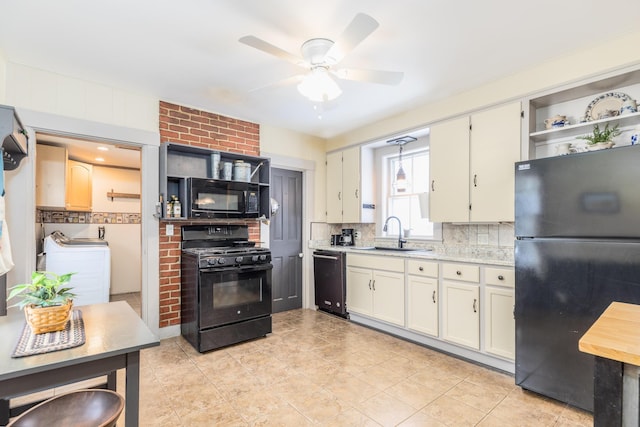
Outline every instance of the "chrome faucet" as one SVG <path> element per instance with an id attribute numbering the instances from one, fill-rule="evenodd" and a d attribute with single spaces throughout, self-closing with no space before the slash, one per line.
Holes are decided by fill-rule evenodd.
<path id="1" fill-rule="evenodd" d="M 398 217 L 394 216 L 389 216 L 385 221 L 382 231 L 386 232 L 388 227 L 387 227 L 389 220 L 393 218 L 397 220 L 398 222 L 399 229 L 398 244 L 398 248 L 403 248 L 403 244 L 407 242 L 406 240 L 402 239 L 402 230 L 401 221 Z"/>

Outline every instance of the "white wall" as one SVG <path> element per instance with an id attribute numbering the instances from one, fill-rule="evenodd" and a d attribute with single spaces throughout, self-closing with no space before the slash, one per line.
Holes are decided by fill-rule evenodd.
<path id="1" fill-rule="evenodd" d="M 96 122 L 137 129 L 158 132 L 159 114 L 158 98 L 129 92 L 99 84 L 70 77 L 9 62 L 7 68 L 6 103 L 15 107 Z"/>
<path id="2" fill-rule="evenodd" d="M 547 62 L 491 83 L 443 100 L 424 105 L 333 138 L 327 142 L 327 151 L 358 143 L 375 140 L 388 135 L 393 135 L 403 131 L 419 128 L 434 122 L 488 106 L 523 97 L 530 94 L 635 64 L 640 64 L 640 30 L 612 41 Z"/>
<path id="3" fill-rule="evenodd" d="M 277 155 L 294 159 L 308 160 L 314 164 L 315 177 L 312 189 L 310 194 L 313 194 L 313 207 L 309 213 L 309 221 L 325 221 L 326 217 L 326 187 L 325 183 L 326 167 L 325 161 L 326 155 L 325 140 L 320 138 L 303 134 L 288 130 L 267 125 L 260 125 L 260 136 L 261 152 L 271 155 Z"/>
<path id="4" fill-rule="evenodd" d="M 141 210 L 142 226 L 142 317 L 150 328 L 161 336 L 169 336 L 159 333 L 159 296 L 158 292 L 159 274 L 158 255 L 159 251 L 158 220 L 154 217 L 158 186 L 158 147 L 160 143 L 158 123 L 159 99 L 152 97 L 128 92 L 11 63 L 7 63 L 7 75 L 4 81 L 0 80 L 0 93 L 6 91 L 5 103 L 15 106 L 22 121 L 30 134 L 30 151 L 35 143 L 34 130 L 69 136 L 75 136 L 96 141 L 105 140 L 142 146 L 142 162 L 143 166 Z M 22 162 L 20 168 L 7 177 L 7 188 L 11 190 L 12 199 L 7 198 L 7 216 L 11 234 L 14 240 L 13 251 L 16 267 L 8 275 L 9 284 L 27 281 L 35 265 L 35 246 L 37 234 L 35 224 L 35 191 L 34 168 L 35 152 Z M 79 103 L 75 105 L 68 100 L 74 100 Z"/>

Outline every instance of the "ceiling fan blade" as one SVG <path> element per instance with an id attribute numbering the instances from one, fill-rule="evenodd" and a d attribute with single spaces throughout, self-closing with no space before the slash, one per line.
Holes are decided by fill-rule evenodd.
<path id="1" fill-rule="evenodd" d="M 249 90 L 250 93 L 253 92 L 265 89 L 281 87 L 299 83 L 303 80 L 304 76 L 302 73 L 298 75 L 290 76 L 290 77 L 283 79 L 261 86 L 254 88 Z"/>
<path id="2" fill-rule="evenodd" d="M 373 32 L 379 25 L 377 21 L 368 15 L 359 12 L 329 50 L 325 56 L 325 60 L 334 64 L 340 62 L 344 57 L 348 53 Z"/>
<path id="3" fill-rule="evenodd" d="M 239 39 L 239 42 L 269 54 L 285 60 L 290 62 L 299 66 L 305 66 L 303 59 L 269 43 L 265 41 L 254 36 L 244 36 Z"/>
<path id="4" fill-rule="evenodd" d="M 332 72 L 341 79 L 357 81 L 390 85 L 397 85 L 403 80 L 404 74 L 403 72 L 375 70 L 351 69 L 339 69 Z"/>

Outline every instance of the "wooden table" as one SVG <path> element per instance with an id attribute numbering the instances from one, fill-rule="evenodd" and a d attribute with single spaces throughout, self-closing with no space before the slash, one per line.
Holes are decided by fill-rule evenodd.
<path id="1" fill-rule="evenodd" d="M 582 337 L 579 342 L 579 350 L 596 356 L 594 372 L 594 426 L 636 426 L 640 425 L 640 316 L 640 305 L 617 302 L 613 302 Z"/>
<path id="2" fill-rule="evenodd" d="M 16 358 L 10 358 L 25 324 L 24 312 L 14 309 L 8 309 L 8 315 L 0 318 L 0 425 L 7 424 L 10 412 L 8 399 L 104 375 L 108 376 L 108 388 L 115 390 L 115 372 L 119 369 L 126 368 L 126 384 L 125 423 L 127 427 L 138 427 L 139 409 L 139 373 L 140 350 L 159 345 L 159 340 L 125 301 L 74 307 L 82 311 L 84 321 L 86 340 L 85 344 L 74 348 L 38 355 Z"/>

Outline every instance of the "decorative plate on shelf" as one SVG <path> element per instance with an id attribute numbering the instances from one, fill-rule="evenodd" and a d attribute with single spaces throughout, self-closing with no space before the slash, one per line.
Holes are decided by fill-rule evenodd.
<path id="1" fill-rule="evenodd" d="M 599 96 L 592 101 L 588 106 L 585 113 L 585 118 L 589 121 L 597 120 L 602 117 L 599 116 L 607 111 L 614 111 L 618 114 L 622 106 L 625 101 L 632 100 L 629 96 L 623 93 L 617 92 L 611 92 Z"/>

